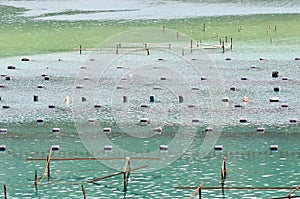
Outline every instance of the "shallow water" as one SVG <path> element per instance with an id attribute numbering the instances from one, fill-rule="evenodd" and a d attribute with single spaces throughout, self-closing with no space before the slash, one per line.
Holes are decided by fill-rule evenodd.
<path id="1" fill-rule="evenodd" d="M 23 7 L 29 9 L 23 14 L 26 16 L 30 16 L 42 20 L 117 20 L 152 19 L 163 19 L 186 18 L 205 16 L 239 15 L 254 14 L 287 13 L 299 13 L 299 1 L 295 0 L 289 1 L 235 1 L 231 0 L 219 2 L 219 1 L 214 2 L 202 0 L 200 1 L 187 0 L 177 1 L 168 1 L 154 0 L 150 1 L 136 0 L 107 0 L 103 1 L 91 0 L 86 1 L 82 0 L 67 0 L 63 1 L 59 0 L 54 1 L 40 0 L 23 1 L 1 0 L 0 3 L 4 5 L 9 5 L 19 7 Z M 62 13 L 69 10 L 82 11 L 94 11 L 94 13 Z M 50 16 L 42 16 L 51 13 L 53 14 Z"/>
<path id="2" fill-rule="evenodd" d="M 1 89 L 1 105 L 10 105 L 8 109 L 1 108 L 1 128 L 7 128 L 9 133 L 0 135 L 0 144 L 7 145 L 7 151 L 0 154 L 1 158 L 1 183 L 7 183 L 9 198 L 82 198 L 81 183 L 85 186 L 88 197 L 97 198 L 176 198 L 189 197 L 193 189 L 176 189 L 177 186 L 195 186 L 204 180 L 203 198 L 266 198 L 286 195 L 292 190 L 225 190 L 225 196 L 218 190 L 205 189 L 205 187 L 220 187 L 220 169 L 223 157 L 227 156 L 227 178 L 224 187 L 256 187 L 260 188 L 277 187 L 295 188 L 299 183 L 299 123 L 288 122 L 292 118 L 299 118 L 298 87 L 298 73 L 300 62 L 295 60 L 299 46 L 289 46 L 285 48 L 258 45 L 252 49 L 242 43 L 236 43 L 234 49 L 221 54 L 221 49 L 211 50 L 198 50 L 181 56 L 181 48 L 169 51 L 167 44 L 152 49 L 149 57 L 142 48 L 117 55 L 115 51 L 90 53 L 86 51 L 81 55 L 77 52 L 32 55 L 29 62 L 22 62 L 19 57 L 1 58 L 1 73 L 13 78 L 7 81 L 3 75 L 0 84 L 6 87 Z M 60 151 L 53 153 L 52 157 L 124 157 L 136 152 L 144 157 L 161 157 L 166 165 L 162 165 L 161 161 L 131 160 L 132 168 L 146 165 L 150 167 L 132 173 L 127 192 L 124 197 L 121 175 L 106 179 L 95 184 L 86 183 L 91 179 L 108 175 L 122 170 L 124 162 L 119 160 L 97 161 L 51 161 L 51 181 L 44 180 L 36 196 L 32 180 L 36 169 L 41 177 L 46 161 L 26 161 L 26 158 L 45 158 L 51 145 L 60 145 Z M 200 121 L 191 129 L 197 129 L 192 140 L 182 156 L 171 159 L 179 154 L 170 143 L 168 153 L 156 152 L 160 144 L 167 144 L 174 139 L 174 133 L 179 132 L 176 126 L 179 122 L 188 127 L 193 117 L 199 117 Z M 139 126 L 134 122 L 143 111 L 139 107 L 141 103 L 149 104 L 150 108 L 148 113 L 155 128 L 162 118 L 163 133 L 145 139 L 140 137 L 142 131 L 132 134 Z M 201 147 L 208 133 L 203 130 L 213 123 L 223 131 L 219 138 L 210 142 L 210 146 L 223 145 L 223 151 L 219 152 L 210 151 L 204 158 Z M 205 63 L 217 69 L 223 80 L 224 93 L 217 95 L 211 90 L 209 81 L 212 77 L 205 68 Z M 181 106 L 192 104 L 199 106 L 198 110 L 192 107 L 176 113 L 178 105 L 176 89 L 186 87 L 192 94 L 183 95 L 192 97 L 190 102 L 187 97 Z M 114 147 L 112 152 L 103 152 L 102 141 L 93 145 L 103 127 L 112 127 L 112 133 L 107 136 L 110 144 Z M 166 77 L 166 80 L 150 84 L 134 77 L 142 75 L 146 69 L 153 72 L 148 77 L 154 78 Z M 128 108 L 121 100 L 124 91 L 116 86 L 123 86 L 129 97 Z M 151 88 L 159 86 L 163 89 L 155 90 L 156 102 L 151 105 L 148 101 L 150 95 L 154 93 Z M 279 145 L 279 152 L 270 152 L 269 145 Z M 269 97 L 279 97 L 280 102 L 269 103 Z M 271 75 L 274 70 L 279 70 L 279 77 L 274 79 Z M 54 127 L 61 127 L 61 132 L 57 134 L 51 132 Z M 265 133 L 257 133 L 256 127 L 265 127 Z M 101 123 L 88 123 L 87 119 L 92 117 Z M 45 118 L 44 123 L 40 124 L 36 122 L 36 118 Z M 280 86 L 282 90 L 277 93 L 272 90 L 276 86 Z M 249 96 L 249 103 L 241 102 L 244 96 Z M 248 123 L 240 123 L 239 118 L 248 118 Z M 33 102 L 33 94 L 39 95 L 39 101 Z M 221 97 L 228 97 L 230 102 L 221 102 Z M 122 106 L 131 110 L 123 115 Z M 151 123 L 145 127 L 147 132 L 153 128 Z M 7 69 L 8 64 L 16 66 L 15 70 Z M 48 74 L 51 80 L 44 80 L 43 74 Z M 87 96 L 87 102 L 81 102 L 81 96 Z M 289 108 L 282 108 L 281 103 L 288 103 Z M 268 60 L 260 61 L 259 56 L 263 55 Z M 230 91 L 231 86 L 237 86 L 237 91 Z M 70 96 L 70 103 L 65 102 L 65 96 Z M 51 104 L 55 105 L 54 110 L 47 107 Z M 216 110 L 212 105 L 218 106 L 219 101 L 220 109 Z M 100 104 L 100 108 L 93 108 L 94 104 Z M 80 82 L 83 88 L 76 89 Z M 186 80 L 189 84 L 181 87 Z M 131 152 L 125 154 L 123 148 Z M 226 117 L 216 116 L 215 112 Z M 162 69 L 171 66 L 168 71 Z M 247 77 L 246 82 L 240 77 Z M 180 138 L 187 140 L 187 135 Z M 171 82 L 177 80 L 176 86 Z M 96 70 L 88 72 L 96 66 Z M 161 73 L 155 74 L 159 68 Z M 36 87 L 44 84 L 44 88 Z M 169 128 L 173 122 L 175 127 Z M 201 80 L 205 76 L 209 79 Z M 84 81 L 84 77 L 91 78 Z M 288 80 L 281 79 L 288 76 Z M 242 107 L 236 108 L 239 103 Z M 167 114 L 171 110 L 172 115 Z M 185 42 L 181 41 L 179 46 Z"/>

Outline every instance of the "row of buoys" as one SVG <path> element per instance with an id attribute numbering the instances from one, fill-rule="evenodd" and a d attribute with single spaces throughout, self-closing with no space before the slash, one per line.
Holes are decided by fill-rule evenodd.
<path id="1" fill-rule="evenodd" d="M 248 121 L 248 119 L 246 118 L 240 118 L 239 121 L 241 123 L 247 123 Z M 297 123 L 297 118 L 292 118 L 288 121 L 291 123 Z"/>
<path id="2" fill-rule="evenodd" d="M 169 145 L 160 145 L 159 148 L 160 151 L 163 152 L 168 152 L 169 147 L 167 146 Z M 112 152 L 113 150 L 113 146 L 111 145 L 105 145 L 104 147 L 104 151 L 107 152 Z"/>
<path id="3" fill-rule="evenodd" d="M 270 151 L 278 151 L 279 149 L 278 145 L 270 145 L 269 147 Z M 214 151 L 223 151 L 223 145 L 215 145 L 214 147 Z"/>
<path id="4" fill-rule="evenodd" d="M 7 134 L 8 133 L 8 129 L 6 128 L 1 128 L 0 130 L 0 134 Z M 60 128 L 52 128 L 52 132 L 55 133 L 60 133 Z M 41 117 L 40 119 L 37 119 L 37 121 L 42 121 Z"/>

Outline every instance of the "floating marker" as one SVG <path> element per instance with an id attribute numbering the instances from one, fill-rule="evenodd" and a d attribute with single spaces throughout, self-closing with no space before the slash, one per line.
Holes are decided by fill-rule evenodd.
<path id="1" fill-rule="evenodd" d="M 101 105 L 100 104 L 96 104 L 95 103 L 94 108 L 101 108 Z"/>
<path id="2" fill-rule="evenodd" d="M 279 72 L 277 71 L 273 71 L 272 73 L 272 77 L 275 78 L 277 78 L 279 76 Z"/>
<path id="3" fill-rule="evenodd" d="M 37 118 L 36 122 L 39 123 L 43 123 L 44 122 L 44 118 Z"/>
<path id="4" fill-rule="evenodd" d="M 34 95 L 33 97 L 33 101 L 36 102 L 38 101 L 38 95 Z"/>
<path id="5" fill-rule="evenodd" d="M 87 100 L 86 97 L 82 96 L 81 98 L 82 102 L 85 102 Z"/>
<path id="6" fill-rule="evenodd" d="M 60 146 L 58 145 L 52 145 L 51 147 L 52 151 L 59 151 L 60 150 Z"/>
<path id="7" fill-rule="evenodd" d="M 127 102 L 127 96 L 123 96 L 123 101 L 124 103 Z"/>
<path id="8" fill-rule="evenodd" d="M 240 120 L 240 123 L 246 123 L 247 122 L 247 118 L 240 118 L 239 122 Z"/>
<path id="9" fill-rule="evenodd" d="M 45 77 L 44 75 L 44 80 L 50 80 L 50 77 L 46 75 Z"/>
<path id="10" fill-rule="evenodd" d="M 279 147 L 278 149 L 278 145 L 270 145 L 270 148 L 269 146 L 270 151 L 278 151 Z"/>
<path id="11" fill-rule="evenodd" d="M 8 105 L 3 105 L 2 108 L 5 109 L 7 109 L 11 107 Z"/>
<path id="12" fill-rule="evenodd" d="M 4 77 L 8 75 L 4 73 L 1 73 L 1 77 Z"/>
<path id="13" fill-rule="evenodd" d="M 232 91 L 236 91 L 237 89 L 237 87 L 235 86 L 233 86 L 229 89 Z"/>
<path id="14" fill-rule="evenodd" d="M 279 98 L 277 97 L 271 97 L 270 100 L 270 102 L 279 102 Z"/>
<path id="15" fill-rule="evenodd" d="M 1 84 L 0 87 L 1 88 L 5 88 L 5 85 Z"/>
<path id="16" fill-rule="evenodd" d="M 147 108 L 150 107 L 146 104 L 141 104 L 141 108 Z"/>
<path id="17" fill-rule="evenodd" d="M 208 126 L 205 130 L 205 132 L 212 132 L 213 130 L 213 128 L 209 127 Z"/>
<path id="18" fill-rule="evenodd" d="M 285 104 L 281 104 L 281 107 L 285 108 L 288 107 L 288 104 L 284 103 Z"/>
<path id="19" fill-rule="evenodd" d="M 119 69 L 123 69 L 125 67 L 121 66 L 118 66 L 115 68 Z"/>
<path id="20" fill-rule="evenodd" d="M 140 120 L 140 124 L 145 125 L 149 123 L 148 119 L 146 118 L 141 118 Z"/>
<path id="21" fill-rule="evenodd" d="M 112 150 L 113 147 L 110 145 L 105 145 L 104 147 L 104 151 L 107 152 L 113 151 Z"/>
<path id="22" fill-rule="evenodd" d="M 264 57 L 260 57 L 259 60 L 266 60 L 266 58 Z"/>
<path id="23" fill-rule="evenodd" d="M 155 97 L 156 96 L 152 95 L 150 97 L 150 103 L 154 103 L 155 101 Z"/>
<path id="24" fill-rule="evenodd" d="M 78 89 L 82 89 L 84 87 L 81 85 L 77 85 L 76 88 Z"/>
<path id="25" fill-rule="evenodd" d="M 246 77 L 243 77 L 240 79 L 244 81 L 247 80 L 249 79 Z"/>
<path id="26" fill-rule="evenodd" d="M 183 96 L 181 95 L 179 95 L 179 103 L 183 103 Z"/>
<path id="27" fill-rule="evenodd" d="M 285 81 L 289 79 L 288 77 L 282 77 L 282 80 L 286 80 Z"/>
<path id="28" fill-rule="evenodd" d="M 7 69 L 16 69 L 16 67 L 14 66 L 8 66 Z"/>
<path id="29" fill-rule="evenodd" d="M 55 105 L 48 105 L 48 108 L 55 108 Z"/>
<path id="30" fill-rule="evenodd" d="M 167 78 L 165 77 L 161 77 L 160 80 L 167 80 Z"/>
<path id="31" fill-rule="evenodd" d="M 278 87 L 274 87 L 274 92 L 279 92 L 281 90 L 279 86 Z"/>
<path id="32" fill-rule="evenodd" d="M 202 81 L 207 80 L 207 77 L 201 77 L 201 79 Z"/>
<path id="33" fill-rule="evenodd" d="M 190 104 L 186 106 L 190 108 L 192 108 L 196 106 L 194 104 Z"/>
<path id="34" fill-rule="evenodd" d="M 80 69 L 86 69 L 86 66 L 81 66 Z"/>
<path id="35" fill-rule="evenodd" d="M 214 148 L 215 151 L 222 151 L 223 150 L 223 146 L 221 145 L 215 145 Z"/>
<path id="36" fill-rule="evenodd" d="M 297 122 L 297 118 L 292 118 L 288 121 L 291 123 L 296 123 Z"/>
<path id="37" fill-rule="evenodd" d="M 96 121 L 97 120 L 93 118 L 89 118 L 88 121 L 90 123 L 95 123 Z"/>
<path id="38" fill-rule="evenodd" d="M 22 61 L 30 61 L 30 59 L 25 57 L 20 60 Z"/>
<path id="39" fill-rule="evenodd" d="M 295 60 L 299 61 L 300 59 L 300 57 L 296 57 Z"/>
<path id="40" fill-rule="evenodd" d="M 12 79 L 12 77 L 11 76 L 7 76 L 6 75 L 5 80 L 9 80 L 8 81 Z"/>
<path id="41" fill-rule="evenodd" d="M 249 98 L 245 96 L 244 95 L 243 102 L 249 102 Z"/>
<path id="42" fill-rule="evenodd" d="M 198 118 L 193 118 L 192 121 L 193 123 L 197 123 L 200 122 L 200 119 Z"/>
<path id="43" fill-rule="evenodd" d="M 252 65 L 251 64 L 250 68 L 254 69 L 258 67 L 256 65 Z"/>
<path id="44" fill-rule="evenodd" d="M 0 151 L 3 151 L 1 152 L 6 151 L 6 145 L 0 145 Z"/>
<path id="45" fill-rule="evenodd" d="M 52 128 L 52 132 L 55 133 L 60 133 L 60 128 Z"/>
<path id="46" fill-rule="evenodd" d="M 229 98 L 227 97 L 223 97 L 222 100 L 222 102 L 229 102 Z"/>
<path id="47" fill-rule="evenodd" d="M 160 150 L 161 152 L 165 152 L 168 151 L 168 145 L 160 145 Z"/>
<path id="48" fill-rule="evenodd" d="M 153 131 L 156 133 L 161 134 L 162 130 L 162 127 L 156 127 L 156 129 L 155 127 Z"/>
<path id="49" fill-rule="evenodd" d="M 197 87 L 193 87 L 192 90 L 199 90 L 199 88 Z"/>
<path id="50" fill-rule="evenodd" d="M 41 84 L 36 87 L 38 88 L 44 88 L 44 86 L 45 85 Z"/>
<path id="51" fill-rule="evenodd" d="M 105 128 L 103 128 L 103 133 L 111 133 L 111 128 L 107 127 Z"/>
<path id="52" fill-rule="evenodd" d="M 89 77 L 83 77 L 83 80 L 89 80 Z"/>
<path id="53" fill-rule="evenodd" d="M 234 107 L 239 108 L 243 106 L 240 104 L 235 104 Z"/>
<path id="54" fill-rule="evenodd" d="M 258 133 L 264 133 L 265 132 L 265 128 L 261 127 L 258 127 L 257 130 Z"/>
<path id="55" fill-rule="evenodd" d="M 5 128 L 1 128 L 0 130 L 0 134 L 7 134 L 7 129 Z"/>
<path id="56" fill-rule="evenodd" d="M 229 57 L 224 60 L 229 61 L 232 59 L 230 58 Z"/>

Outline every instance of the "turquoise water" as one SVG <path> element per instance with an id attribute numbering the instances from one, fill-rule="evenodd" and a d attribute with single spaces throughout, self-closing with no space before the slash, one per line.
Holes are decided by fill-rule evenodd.
<path id="1" fill-rule="evenodd" d="M 106 41 L 114 47 L 113 51 L 88 52 L 84 51 L 81 55 L 77 52 L 58 53 L 29 56 L 30 61 L 22 62 L 20 57 L 0 58 L 0 97 L 0 129 L 7 129 L 7 133 L 0 134 L 0 145 L 6 145 L 6 151 L 0 153 L 0 184 L 7 184 L 8 198 L 84 198 L 80 187 L 83 183 L 88 198 L 188 198 L 194 189 L 179 189 L 178 187 L 194 187 L 205 181 L 202 192 L 203 198 L 266 198 L 286 196 L 292 189 L 299 185 L 300 147 L 299 118 L 299 80 L 300 61 L 294 59 L 299 57 L 300 47 L 299 42 L 292 43 L 278 40 L 273 43 L 234 43 L 234 48 L 223 53 L 220 48 L 208 50 L 200 49 L 190 52 L 188 37 L 180 41 L 164 38 L 173 43 L 170 51 L 164 40 L 162 46 L 150 47 L 150 56 L 145 52 L 143 42 L 130 51 L 120 49 L 120 55 L 115 54 L 116 39 Z M 27 158 L 46 158 L 52 145 L 60 145 L 60 150 L 52 153 L 52 158 L 95 157 L 101 158 L 150 157 L 159 157 L 161 160 L 131 160 L 132 169 L 145 165 L 149 167 L 132 172 L 126 194 L 123 190 L 123 176 L 119 175 L 94 183 L 87 183 L 89 180 L 122 171 L 125 160 L 81 161 L 51 161 L 51 181 L 45 178 L 40 185 L 37 194 L 34 187 L 34 174 L 37 170 L 39 178 L 45 169 L 46 161 L 26 161 Z M 263 14 L 274 10 L 272 6 L 287 12 L 293 12 L 293 8 L 297 8 L 298 1 L 278 2 L 272 5 L 273 1 L 264 1 L 257 5 Z M 221 189 L 208 189 L 212 187 L 220 188 L 220 172 L 223 156 L 227 156 L 227 177 L 225 183 L 225 188 L 235 187 L 246 188 L 241 190 L 226 190 L 223 196 Z M 18 2 L 33 10 L 25 14 L 37 16 L 42 12 L 62 11 L 68 8 L 68 4 L 57 10 L 22 1 Z M 169 1 L 178 9 L 182 3 L 188 7 L 201 4 L 217 12 L 205 1 Z M 127 38 L 127 45 L 133 45 L 140 35 L 136 33 L 135 37 Z M 146 125 L 139 125 L 140 117 L 149 117 L 150 123 Z M 105 137 L 102 132 L 102 127 L 110 127 L 113 131 Z M 159 152 L 159 145 L 169 145 L 169 152 Z M 113 152 L 105 152 L 102 147 L 106 144 L 113 146 Z M 162 126 L 162 133 L 153 134 L 153 128 Z M 223 145 L 223 151 L 213 151 L 214 145 Z M 279 151 L 273 152 L 268 148 L 272 145 L 278 145 Z M 183 94 L 184 99 L 183 103 L 178 103 L 178 94 Z M 149 103 L 149 95 L 155 95 L 155 103 Z M 272 71 L 279 71 L 279 78 L 272 77 Z M 270 97 L 278 97 L 280 102 L 270 102 Z M 152 10 L 162 3 L 154 0 Z M 216 133 L 204 131 L 209 125 Z M 44 123 L 36 123 L 37 118 L 44 118 Z M 60 128 L 60 133 L 53 133 L 52 128 Z M 6 4 L 16 4 L 16 1 L 2 1 Z M 123 103 L 122 95 L 128 96 L 128 101 Z M 236 1 L 226 1 L 225 5 L 230 6 Z M 264 133 L 257 132 L 257 128 L 265 128 Z M 212 136 L 205 145 L 205 149 L 201 148 L 209 136 Z M 249 97 L 249 102 L 243 103 L 244 96 Z M 247 123 L 241 123 L 240 118 L 247 118 Z M 179 133 L 180 139 L 170 144 Z M 129 13 L 118 12 L 120 18 Z M 140 104 L 149 105 L 147 109 L 141 108 Z M 178 17 L 171 13 L 163 17 Z M 274 87 L 280 87 L 280 92 L 274 92 Z M 33 95 L 38 95 L 38 101 L 33 101 Z M 186 47 L 184 56 L 182 56 L 182 46 Z M 9 65 L 16 66 L 16 69 L 7 69 Z M 224 97 L 228 97 L 228 102 L 221 102 Z M 235 92 L 229 89 L 234 86 L 238 89 Z M 44 80 L 44 75 L 49 75 L 49 80 Z M 49 1 L 45 1 L 46 5 L 54 5 Z M 139 8 L 142 13 L 146 13 L 144 8 Z M 68 95 L 71 102 L 65 102 Z M 93 118 L 97 122 L 87 122 Z M 267 60 L 258 60 L 263 56 Z M 196 118 L 200 122 L 191 122 Z M 12 80 L 5 80 L 8 75 Z M 188 17 L 184 13 L 180 17 Z M 82 101 L 82 97 L 86 97 L 86 101 Z M 281 107 L 285 103 L 289 107 Z M 48 108 L 52 104 L 56 108 Z M 298 190 L 294 195 L 300 195 Z M 236 13 L 243 13 L 243 9 Z M 289 122 L 294 118 L 296 122 Z M 0 197 L 4 197 L 1 190 Z M 80 85 L 84 88 L 75 88 Z M 240 9 L 245 5 L 241 3 Z"/>
<path id="2" fill-rule="evenodd" d="M 22 62 L 19 57 L 14 57 L 1 59 L 1 73 L 12 77 L 11 81 L 1 77 L 1 85 L 6 85 L 1 90 L 1 105 L 10 105 L 8 109 L 1 108 L 1 128 L 7 128 L 9 133 L 0 135 L 0 145 L 5 144 L 7 148 L 6 152 L 1 152 L 1 183 L 6 183 L 9 198 L 82 198 L 81 184 L 84 184 L 88 197 L 97 198 L 176 198 L 189 197 L 193 189 L 176 189 L 177 186 L 195 186 L 204 180 L 204 188 L 202 192 L 204 198 L 266 198 L 286 195 L 292 190 L 225 190 L 225 197 L 220 190 L 205 190 L 205 187 L 220 187 L 220 169 L 223 157 L 227 156 L 227 177 L 224 187 L 282 187 L 295 188 L 299 183 L 299 123 L 289 123 L 290 118 L 299 118 L 298 89 L 299 78 L 297 74 L 300 62 L 295 60 L 298 50 L 285 51 L 292 48 L 281 48 L 274 46 L 259 46 L 252 50 L 240 44 L 236 44 L 237 48 L 222 54 L 221 49 L 205 51 L 215 63 L 224 81 L 224 97 L 229 97 L 229 102 L 222 102 L 226 111 L 226 118 L 222 121 L 222 132 L 216 144 L 223 146 L 223 152 L 215 152 L 211 150 L 204 158 L 199 155 L 199 149 L 206 135 L 204 130 L 208 125 L 208 120 L 199 116 L 202 120 L 192 143 L 184 154 L 171 164 L 167 164 L 164 168 L 148 172 L 144 169 L 132 173 L 127 192 L 125 197 L 124 195 L 121 175 L 100 181 L 96 184 L 86 183 L 91 179 L 108 175 L 122 170 L 123 161 L 112 161 L 112 164 L 120 164 L 119 170 L 110 167 L 97 161 L 73 161 L 51 162 L 51 182 L 45 178 L 36 196 L 33 183 L 34 173 L 36 169 L 41 176 L 45 166 L 46 161 L 26 161 L 26 158 L 45 158 L 51 145 L 60 145 L 60 151 L 53 153 L 53 157 L 102 157 L 103 150 L 96 151 L 91 155 L 82 139 L 78 134 L 74 124 L 73 112 L 74 104 L 74 88 L 82 67 L 88 63 L 91 55 L 87 53 L 81 55 L 77 52 L 30 56 L 30 62 Z M 132 146 L 133 150 L 140 151 L 135 146 L 139 139 L 116 132 L 109 136 L 113 143 L 121 147 Z M 150 139 L 163 143 L 173 139 L 176 128 L 159 136 Z M 202 93 L 208 93 L 207 85 L 202 81 L 198 86 Z M 148 161 L 136 162 L 132 159 L 132 167 L 147 165 Z M 273 152 L 269 150 L 269 145 L 279 145 L 279 152 Z M 95 97 L 91 104 L 97 103 L 102 105 L 107 102 Z M 279 97 L 279 102 L 269 103 L 269 97 Z M 279 71 L 279 77 L 274 79 L 271 75 L 274 70 Z M 241 117 L 245 117 L 249 120 L 246 124 L 238 122 Z M 265 127 L 265 133 L 256 132 L 256 127 Z M 54 127 L 59 127 L 61 132 L 57 134 L 51 133 Z M 44 124 L 37 124 L 36 118 L 45 118 Z M 152 148 L 158 144 L 149 143 L 144 139 L 144 144 Z M 276 86 L 281 86 L 281 91 L 277 93 L 272 90 Z M 38 102 L 33 102 L 33 94 L 40 96 Z M 244 96 L 249 96 L 249 103 L 241 102 Z M 70 96 L 71 101 L 68 105 L 65 101 L 65 96 Z M 50 75 L 50 81 L 44 80 L 43 74 Z M 8 65 L 16 66 L 15 70 L 6 69 Z M 202 107 L 200 114 L 205 114 L 207 107 Z M 258 60 L 260 56 L 264 56 L 268 60 L 262 61 Z M 282 103 L 286 103 L 290 106 L 286 108 L 280 107 Z M 237 86 L 237 91 L 230 91 L 231 86 Z M 191 78 L 199 78 L 199 74 L 195 73 Z M 51 104 L 55 105 L 54 110 L 47 107 Z M 247 77 L 248 81 L 243 81 L 240 77 Z M 168 55 L 162 54 L 167 62 Z M 36 88 L 43 83 L 44 88 Z M 171 150 L 166 155 L 174 155 Z M 104 85 L 98 84 L 97 90 Z M 131 59 L 127 54 L 124 59 Z M 188 54 L 183 59 L 190 59 Z M 236 104 L 243 105 L 237 109 Z M 111 155 L 104 152 L 108 158 Z M 197 56 L 196 52 L 190 56 Z M 180 57 L 180 53 L 173 58 Z M 281 79 L 288 76 L 288 80 Z M 203 99 L 210 100 L 208 96 Z M 188 61 L 193 64 L 193 59 Z M 272 47 L 273 53 L 269 52 Z M 109 66 L 114 67 L 114 63 Z"/>

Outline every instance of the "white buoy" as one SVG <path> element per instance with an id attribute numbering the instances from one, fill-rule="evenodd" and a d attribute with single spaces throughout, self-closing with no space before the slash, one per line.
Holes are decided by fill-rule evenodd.
<path id="1" fill-rule="evenodd" d="M 286 108 L 288 107 L 288 104 L 286 103 L 282 104 L 281 103 L 281 107 Z"/>
<path id="2" fill-rule="evenodd" d="M 162 132 L 162 127 L 157 127 L 153 129 L 154 132 L 158 134 L 161 134 Z"/>
<path id="3" fill-rule="evenodd" d="M 223 146 L 221 145 L 215 145 L 214 148 L 215 151 L 222 151 L 223 150 Z"/>
<path id="4" fill-rule="evenodd" d="M 47 106 L 49 107 L 47 108 L 52 108 L 50 109 L 55 108 L 55 105 L 51 104 Z"/>
<path id="5" fill-rule="evenodd" d="M 47 74 L 45 77 L 44 75 L 44 80 L 48 80 L 46 81 L 50 80 L 50 78 Z"/>
<path id="6" fill-rule="evenodd" d="M 90 123 L 95 123 L 96 121 L 97 120 L 93 118 L 89 118 L 88 121 Z"/>
<path id="7" fill-rule="evenodd" d="M 265 128 L 261 127 L 258 127 L 257 130 L 258 133 L 264 133 L 265 132 Z"/>
<path id="8" fill-rule="evenodd" d="M 103 133 L 107 134 L 110 133 L 111 133 L 111 128 L 107 127 L 103 128 Z"/>
<path id="9" fill-rule="evenodd" d="M 229 89 L 232 91 L 236 91 L 237 89 L 237 87 L 235 86 L 233 86 Z"/>
<path id="10" fill-rule="evenodd" d="M 146 104 L 141 104 L 140 108 L 141 107 L 142 108 L 146 108 L 150 107 Z"/>
<path id="11" fill-rule="evenodd" d="M 274 88 L 274 92 L 279 92 L 281 90 L 279 86 L 275 87 Z"/>
<path id="12" fill-rule="evenodd" d="M 282 80 L 289 80 L 289 78 L 287 77 L 282 77 Z"/>
<path id="13" fill-rule="evenodd" d="M 247 118 L 240 118 L 239 122 L 240 120 L 240 123 L 247 123 Z"/>
<path id="14" fill-rule="evenodd" d="M 278 151 L 279 148 L 278 145 L 270 145 L 270 148 L 269 146 L 270 151 Z"/>
<path id="15" fill-rule="evenodd" d="M 246 77 L 243 77 L 240 79 L 244 81 L 247 80 L 249 79 Z"/>
<path id="16" fill-rule="evenodd" d="M 222 100 L 222 102 L 229 102 L 229 98 L 227 97 L 223 97 Z"/>
<path id="17" fill-rule="evenodd" d="M 140 124 L 143 125 L 147 125 L 149 122 L 148 118 L 141 118 L 140 120 Z"/>
<path id="18" fill-rule="evenodd" d="M 192 121 L 193 123 L 197 123 L 200 122 L 200 119 L 198 118 L 193 118 Z"/>
<path id="19" fill-rule="evenodd" d="M 266 58 L 264 57 L 260 57 L 259 60 L 266 60 Z"/>
<path id="20" fill-rule="evenodd" d="M 168 145 L 160 145 L 160 150 L 161 152 L 165 152 L 168 151 Z"/>
<path id="21" fill-rule="evenodd" d="M 59 151 L 60 150 L 60 146 L 58 145 L 52 145 L 51 147 L 52 151 Z"/>
<path id="22" fill-rule="evenodd" d="M 165 77 L 161 77 L 160 80 L 164 80 L 163 81 L 168 79 Z"/>
<path id="23" fill-rule="evenodd" d="M 52 128 L 52 132 L 55 133 L 60 133 L 60 128 Z"/>
<path id="24" fill-rule="evenodd" d="M 100 104 L 96 104 L 95 103 L 94 108 L 101 108 L 101 105 Z"/>
<path id="25" fill-rule="evenodd" d="M 42 84 L 40 84 L 36 87 L 39 88 L 44 88 L 44 85 Z"/>
<path id="26" fill-rule="evenodd" d="M 3 105 L 2 108 L 5 109 L 7 109 L 11 107 L 8 105 Z"/>
<path id="27" fill-rule="evenodd" d="M 16 67 L 14 66 L 8 66 L 7 69 L 16 69 Z"/>
<path id="28" fill-rule="evenodd" d="M 205 132 L 212 132 L 213 130 L 213 128 L 209 127 L 208 126 L 205 130 Z"/>
<path id="29" fill-rule="evenodd" d="M 7 134 L 7 129 L 5 128 L 1 128 L 0 130 L 0 134 Z"/>
<path id="30" fill-rule="evenodd" d="M 202 81 L 207 80 L 207 77 L 201 77 L 201 79 Z"/>
<path id="31" fill-rule="evenodd" d="M 5 88 L 5 85 L 1 84 L 0 83 L 0 88 Z"/>
<path id="32" fill-rule="evenodd" d="M 77 85 L 76 88 L 78 89 L 82 89 L 84 87 L 81 85 Z"/>
<path id="33" fill-rule="evenodd" d="M 271 97 L 270 100 L 270 102 L 279 102 L 279 98 L 277 97 Z"/>
<path id="34" fill-rule="evenodd" d="M 44 122 L 44 118 L 37 118 L 36 122 L 39 123 L 43 123 Z"/>
<path id="35" fill-rule="evenodd" d="M 4 152 L 5 150 L 6 152 L 6 145 L 0 145 L 0 151 Z"/>
<path id="36" fill-rule="evenodd" d="M 288 121 L 291 123 L 297 123 L 297 118 L 292 118 Z"/>
<path id="37" fill-rule="evenodd" d="M 105 145 L 104 147 L 104 151 L 107 152 L 111 152 L 113 147 L 110 145 Z"/>

